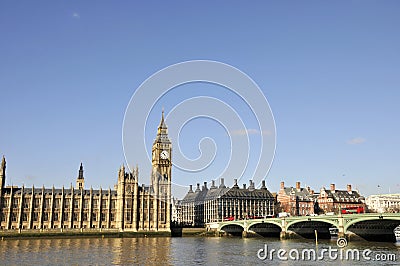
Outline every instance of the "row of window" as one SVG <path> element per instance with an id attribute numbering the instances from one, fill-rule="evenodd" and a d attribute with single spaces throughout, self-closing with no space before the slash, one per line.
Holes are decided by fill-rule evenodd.
<path id="1" fill-rule="evenodd" d="M 16 212 L 12 212 L 11 215 L 11 221 L 13 222 L 17 222 L 18 213 Z M 33 212 L 32 219 L 35 222 L 39 221 L 39 213 L 37 212 Z M 48 212 L 44 212 L 43 215 L 43 221 L 49 221 L 50 213 Z M 107 212 L 103 212 L 101 213 L 100 214 L 100 220 L 104 222 L 105 220 L 106 222 Z M 29 218 L 29 214 L 27 213 L 23 213 L 22 216 L 22 220 L 23 222 L 27 222 Z M 59 221 L 60 214 L 56 212 L 54 213 L 53 214 L 53 221 Z M 0 221 L 4 222 L 5 220 L 6 222 L 7 213 L 3 213 L 1 214 L 0 215 Z M 73 215 L 73 221 L 78 221 L 79 217 L 79 212 L 74 212 Z M 63 221 L 69 221 L 69 213 L 65 212 L 63 216 Z M 83 213 L 82 217 L 82 221 L 88 221 L 88 213 Z M 115 221 L 115 213 L 111 211 L 110 216 L 110 221 Z M 92 221 L 97 221 L 98 217 L 96 213 L 92 213 Z"/>
<path id="2" fill-rule="evenodd" d="M 22 208 L 30 208 L 31 204 L 31 197 L 25 197 L 22 201 Z M 12 208 L 20 208 L 20 198 L 13 198 L 12 203 Z M 41 198 L 35 198 L 33 204 L 33 208 L 37 209 L 41 207 Z M 46 210 L 47 209 L 51 208 L 51 198 L 45 198 L 43 206 Z M 60 208 L 61 204 L 61 199 L 57 197 L 54 201 L 54 208 L 56 209 Z M 89 203 L 90 203 L 89 199 L 83 199 L 83 209 L 89 209 Z M 78 208 L 81 200 L 80 198 L 75 198 L 73 201 L 74 208 Z M 107 206 L 108 200 L 104 198 L 101 202 L 101 208 L 106 210 Z M 92 200 L 92 208 L 97 210 L 98 206 L 99 200 L 94 199 L 96 200 Z M 3 202 L 2 208 L 8 208 L 10 200 L 6 198 Z M 70 206 L 71 202 L 71 198 L 64 199 L 64 204 L 66 208 Z M 112 198 L 111 203 L 111 209 L 115 208 L 116 204 L 116 200 Z M 131 205 L 130 201 L 127 201 L 127 205 L 128 203 Z"/>
<path id="3" fill-rule="evenodd" d="M 22 207 L 26 209 L 26 208 L 30 208 L 31 204 L 31 197 L 24 197 L 22 203 Z M 20 198 L 13 198 L 12 203 L 12 208 L 20 208 Z M 41 207 L 41 198 L 35 198 L 33 204 L 33 208 L 37 209 Z M 51 209 L 51 198 L 46 198 L 43 205 L 44 209 Z M 143 202 L 144 208 L 149 208 L 147 207 L 153 208 L 153 202 L 151 199 L 150 201 L 144 200 Z M 61 205 L 61 199 L 57 197 L 54 201 L 54 208 L 59 209 Z M 79 206 L 81 199 L 79 198 L 75 198 L 73 201 L 73 206 L 75 209 L 81 207 Z M 108 209 L 108 200 L 104 198 L 101 202 L 101 209 Z M 64 208 L 67 208 L 71 206 L 71 198 L 64 198 Z M 83 209 L 89 209 L 90 202 L 89 199 L 83 199 Z M 124 201 L 127 208 L 132 208 L 133 204 L 133 200 L 132 199 Z M 92 200 L 92 209 L 97 209 L 98 207 L 99 200 L 95 199 L 96 200 Z M 2 207 L 7 209 L 9 206 L 9 199 L 6 198 L 3 202 Z M 116 199 L 111 199 L 111 209 L 116 209 Z M 140 205 L 140 199 L 139 201 L 139 207 Z"/>

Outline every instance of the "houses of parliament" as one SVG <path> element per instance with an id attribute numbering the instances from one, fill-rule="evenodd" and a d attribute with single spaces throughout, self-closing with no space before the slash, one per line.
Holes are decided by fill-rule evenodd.
<path id="1" fill-rule="evenodd" d="M 128 231 L 170 231 L 171 217 L 171 163 L 172 145 L 168 137 L 168 129 L 165 123 L 163 113 L 152 148 L 152 169 L 150 186 L 139 185 L 139 172 L 138 167 L 131 172 L 126 170 L 124 166 L 119 169 L 117 183 L 114 190 L 90 189 L 85 189 L 84 183 L 85 179 L 83 166 L 81 163 L 76 182 L 76 187 L 64 188 L 46 188 L 5 186 L 6 172 L 6 162 L 4 155 L 1 162 L 0 177 L 0 229 L 40 229 L 63 228 L 113 228 Z"/>

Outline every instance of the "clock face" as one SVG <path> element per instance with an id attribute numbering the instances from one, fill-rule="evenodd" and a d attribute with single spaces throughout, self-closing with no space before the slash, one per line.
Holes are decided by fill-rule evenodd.
<path id="1" fill-rule="evenodd" d="M 160 158 L 162 159 L 166 159 L 170 156 L 169 155 L 168 151 L 164 150 L 163 150 L 160 155 Z"/>

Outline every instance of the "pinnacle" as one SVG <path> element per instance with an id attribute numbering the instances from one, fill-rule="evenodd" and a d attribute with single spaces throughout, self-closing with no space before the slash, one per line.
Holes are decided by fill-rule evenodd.
<path id="1" fill-rule="evenodd" d="M 167 128 L 166 123 L 165 125 L 164 112 L 164 108 L 162 111 L 162 117 L 160 123 L 159 128 Z"/>

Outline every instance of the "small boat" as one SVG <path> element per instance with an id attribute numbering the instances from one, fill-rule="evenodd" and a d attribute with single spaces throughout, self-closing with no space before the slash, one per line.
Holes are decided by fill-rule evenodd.
<path id="1" fill-rule="evenodd" d="M 399 242 L 400 240 L 400 226 L 399 226 L 395 228 L 394 231 L 396 237 Z"/>
<path id="2" fill-rule="evenodd" d="M 330 228 L 329 227 L 329 232 L 331 236 L 338 236 L 338 228 L 334 227 Z"/>

